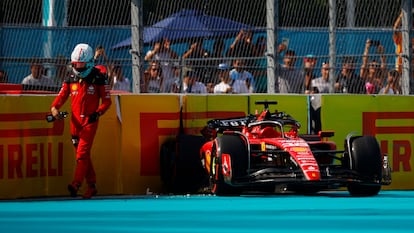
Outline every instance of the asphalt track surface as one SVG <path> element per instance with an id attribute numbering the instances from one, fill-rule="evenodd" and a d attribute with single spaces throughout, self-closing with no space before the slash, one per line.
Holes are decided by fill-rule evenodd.
<path id="1" fill-rule="evenodd" d="M 340 191 L 323 193 L 312 196 L 304 196 L 280 194 L 276 195 L 251 195 L 236 197 L 219 197 L 207 195 L 161 196 L 154 195 L 138 196 L 101 196 L 88 200 L 63 198 L 44 198 L 0 201 L 0 232 L 52 232 L 56 233 L 65 232 L 75 233 L 86 232 L 178 232 L 182 233 L 207 232 L 239 233 L 250 232 L 332 232 L 385 232 L 389 233 L 400 232 L 414 232 L 414 191 L 382 191 L 378 196 L 360 198 L 350 197 L 348 193 Z"/>

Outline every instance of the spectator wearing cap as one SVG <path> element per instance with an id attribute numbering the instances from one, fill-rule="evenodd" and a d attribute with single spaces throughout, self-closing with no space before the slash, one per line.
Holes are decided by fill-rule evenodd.
<path id="1" fill-rule="evenodd" d="M 232 93 L 233 91 L 233 89 L 231 85 L 232 84 L 229 72 L 230 71 L 230 67 L 225 63 L 221 63 L 223 64 L 219 64 L 218 69 L 219 73 L 218 74 L 220 81 L 220 83 L 216 84 L 214 87 L 213 93 L 220 94 L 228 93 Z"/>
<path id="2" fill-rule="evenodd" d="M 188 70 L 183 80 L 183 92 L 186 93 L 206 94 L 207 93 L 207 89 L 205 85 L 197 80 L 202 76 L 197 72 L 192 70 Z"/>
<path id="3" fill-rule="evenodd" d="M 233 88 L 233 92 L 236 93 L 254 93 L 255 91 L 255 84 L 253 75 L 249 71 L 245 70 L 245 64 L 243 60 L 241 59 L 235 59 L 233 63 L 233 68 L 230 72 L 230 76 L 232 80 L 233 84 L 232 86 Z"/>
<path id="4" fill-rule="evenodd" d="M 294 50 L 287 50 L 284 55 L 283 60 L 283 64 L 280 68 L 279 76 L 276 81 L 275 90 L 281 93 L 295 93 L 299 94 L 304 93 L 304 85 L 305 81 L 304 72 L 303 72 L 295 67 L 296 59 L 296 55 Z"/>
<path id="5" fill-rule="evenodd" d="M 33 86 L 52 87 L 56 86 L 56 85 L 53 80 L 43 74 L 43 65 L 39 63 L 33 62 L 30 66 L 31 73 L 22 80 L 22 84 L 27 85 Z"/>

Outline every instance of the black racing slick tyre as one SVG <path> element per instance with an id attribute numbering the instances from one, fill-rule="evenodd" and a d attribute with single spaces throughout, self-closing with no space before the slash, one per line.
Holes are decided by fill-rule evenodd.
<path id="1" fill-rule="evenodd" d="M 200 136 L 190 135 L 183 135 L 177 135 L 177 153 L 175 171 L 175 178 L 173 188 L 174 193 L 180 194 L 197 193 L 202 186 L 206 178 L 206 173 L 202 165 L 200 157 L 200 149 L 206 141 L 205 137 Z"/>
<path id="2" fill-rule="evenodd" d="M 241 177 L 245 176 L 247 174 L 248 160 L 248 151 L 246 143 L 240 135 L 223 135 L 216 139 L 213 152 L 213 160 L 211 164 L 211 169 L 212 173 L 211 178 L 212 193 L 219 196 L 236 196 L 241 194 L 242 188 L 231 185 L 234 178 Z M 225 154 L 229 155 L 231 160 L 231 176 L 224 176 L 223 171 L 223 164 L 222 159 Z"/>
<path id="3" fill-rule="evenodd" d="M 204 138 L 200 136 L 188 135 L 178 135 L 176 138 L 169 140 L 162 144 L 160 151 L 160 172 L 164 190 L 165 192 L 179 194 L 197 193 L 203 183 L 206 179 L 206 174 L 200 160 L 199 153 L 201 147 L 206 142 Z"/>
<path id="4" fill-rule="evenodd" d="M 175 138 L 173 139 L 169 139 L 162 144 L 160 150 L 160 173 L 161 181 L 163 186 L 164 192 L 172 192 L 175 174 L 176 154 L 176 140 Z"/>
<path id="5" fill-rule="evenodd" d="M 351 155 L 352 170 L 356 172 L 360 178 L 362 182 L 360 183 L 352 183 L 348 185 L 348 189 L 349 193 L 353 196 L 374 196 L 378 194 L 381 189 L 380 183 L 382 178 L 382 156 L 380 148 L 378 143 L 375 137 L 371 136 L 362 136 L 354 139 L 351 143 Z"/>

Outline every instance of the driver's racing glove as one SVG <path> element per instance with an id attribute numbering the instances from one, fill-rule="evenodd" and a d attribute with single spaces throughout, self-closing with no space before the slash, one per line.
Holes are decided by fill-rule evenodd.
<path id="1" fill-rule="evenodd" d="M 93 113 L 89 116 L 88 123 L 93 123 L 97 121 L 100 115 L 98 112 L 95 112 Z"/>

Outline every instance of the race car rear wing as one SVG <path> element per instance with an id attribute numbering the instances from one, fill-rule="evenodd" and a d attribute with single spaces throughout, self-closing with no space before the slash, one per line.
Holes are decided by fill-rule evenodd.
<path id="1" fill-rule="evenodd" d="M 237 118 L 219 119 L 214 119 L 207 122 L 207 127 L 214 129 L 215 129 L 219 132 L 222 132 L 226 130 L 233 130 L 238 131 L 242 129 L 242 127 L 246 126 L 253 120 L 254 116 L 248 116 L 244 117 Z"/>
<path id="2" fill-rule="evenodd" d="M 218 133 L 222 133 L 225 131 L 230 131 L 239 132 L 251 122 L 255 120 L 257 118 L 253 115 L 248 115 L 248 116 L 236 118 L 218 119 L 213 119 L 208 121 L 206 126 L 201 130 L 201 134 L 206 138 L 210 140 L 216 137 Z"/>

